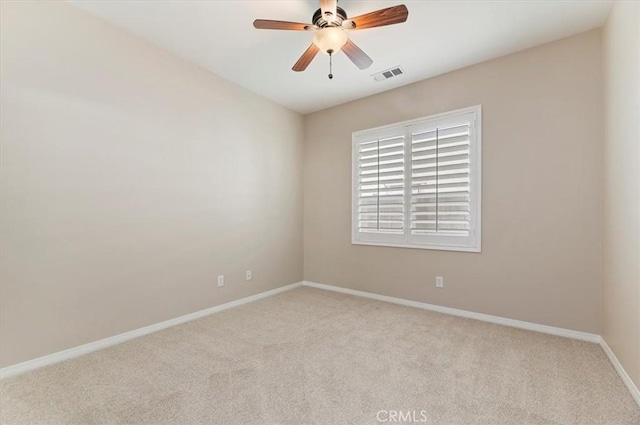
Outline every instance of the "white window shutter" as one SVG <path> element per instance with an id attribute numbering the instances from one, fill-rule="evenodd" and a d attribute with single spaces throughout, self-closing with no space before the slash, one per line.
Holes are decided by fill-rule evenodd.
<path id="1" fill-rule="evenodd" d="M 361 135 L 355 139 L 354 147 L 354 210 L 355 214 L 354 221 L 355 231 L 361 240 L 376 241 L 381 241 L 396 237 L 397 241 L 403 241 L 405 232 L 405 168 L 405 147 L 406 139 L 403 131 L 384 131 Z"/>
<path id="2" fill-rule="evenodd" d="M 352 243 L 480 252 L 481 172 L 481 151 L 480 118 L 481 108 L 477 106 L 382 128 L 353 133 L 353 188 Z"/>
<path id="3" fill-rule="evenodd" d="M 470 123 L 462 123 L 444 127 L 440 126 L 424 131 L 411 132 L 411 233 L 415 235 L 450 235 L 469 236 L 470 226 Z"/>

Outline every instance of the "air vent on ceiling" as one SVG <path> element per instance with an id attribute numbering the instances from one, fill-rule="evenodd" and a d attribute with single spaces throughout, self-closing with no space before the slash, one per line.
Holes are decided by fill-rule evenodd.
<path id="1" fill-rule="evenodd" d="M 373 75 L 375 81 L 381 81 L 398 76 L 404 74 L 404 72 L 401 67 L 397 66 L 397 67 L 392 68 L 378 73 Z"/>

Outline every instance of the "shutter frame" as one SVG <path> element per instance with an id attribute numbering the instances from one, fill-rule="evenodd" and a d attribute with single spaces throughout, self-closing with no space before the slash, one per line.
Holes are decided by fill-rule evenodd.
<path id="1" fill-rule="evenodd" d="M 482 109 L 480 104 L 476 106 L 377 128 L 352 133 L 352 244 L 357 244 L 458 251 L 481 252 L 481 115 Z M 368 137 L 398 136 L 403 133 L 404 141 L 404 196 L 402 204 L 404 209 L 403 232 L 396 234 L 358 232 L 358 224 L 359 199 L 358 194 L 359 175 L 358 168 L 358 145 Z M 430 219 L 432 206 L 422 206 L 413 212 L 416 195 L 412 194 L 412 186 L 415 170 L 412 166 L 412 136 L 417 134 L 416 130 L 423 130 L 432 127 L 450 128 L 461 123 L 469 128 L 468 143 L 464 143 L 464 137 L 455 136 L 456 132 L 449 133 L 444 139 L 451 139 L 442 143 L 449 159 L 462 160 L 458 152 L 468 149 L 468 174 L 463 165 L 437 166 L 435 170 L 445 172 L 445 176 L 449 175 L 449 182 L 442 183 L 441 189 L 447 191 L 468 186 L 468 191 L 459 193 L 468 193 L 468 201 L 463 201 L 463 196 L 450 204 L 434 211 L 446 222 L 451 224 L 451 228 L 460 227 L 468 221 L 468 235 L 455 234 L 453 230 L 447 234 L 415 234 L 411 231 L 412 225 L 412 218 L 417 212 L 421 220 Z M 425 168 L 424 177 L 419 171 L 417 177 L 421 182 L 432 181 L 431 174 L 434 170 Z M 439 196 L 451 197 L 438 190 Z M 468 211 L 464 211 L 465 202 L 469 205 Z M 428 185 L 421 184 L 426 190 Z M 430 183 L 430 187 L 437 187 Z"/>

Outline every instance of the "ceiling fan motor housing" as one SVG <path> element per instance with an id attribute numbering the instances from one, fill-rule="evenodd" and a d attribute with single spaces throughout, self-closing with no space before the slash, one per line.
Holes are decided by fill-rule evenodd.
<path id="1" fill-rule="evenodd" d="M 340 26 L 343 21 L 347 19 L 347 15 L 343 8 L 337 7 L 336 10 L 336 15 L 333 22 L 327 20 L 323 14 L 321 9 L 319 9 L 313 14 L 312 21 L 317 27 L 322 28 L 329 26 Z"/>

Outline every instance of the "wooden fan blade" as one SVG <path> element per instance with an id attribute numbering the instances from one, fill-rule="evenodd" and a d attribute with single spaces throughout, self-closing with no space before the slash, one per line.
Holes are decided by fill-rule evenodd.
<path id="1" fill-rule="evenodd" d="M 408 8 L 404 5 L 398 5 L 351 18 L 348 21 L 352 22 L 352 29 L 363 29 L 383 26 L 401 23 L 406 21 L 408 17 Z"/>
<path id="2" fill-rule="evenodd" d="M 292 22 L 282 21 L 270 20 L 256 19 L 253 24 L 256 29 L 288 30 L 301 31 L 317 29 L 313 24 L 308 24 Z"/>
<path id="3" fill-rule="evenodd" d="M 315 57 L 319 51 L 318 47 L 314 44 L 312 44 L 304 53 L 296 63 L 292 69 L 297 72 L 304 71 L 311 62 Z"/>
<path id="4" fill-rule="evenodd" d="M 367 68 L 372 65 L 373 61 L 369 56 L 350 40 L 348 40 L 346 44 L 341 48 L 345 54 L 358 68 L 362 70 Z"/>
<path id="5" fill-rule="evenodd" d="M 320 0 L 320 7 L 322 11 L 322 14 L 325 18 L 328 13 L 332 14 L 331 15 L 331 18 L 335 18 L 337 10 L 337 0 Z"/>

